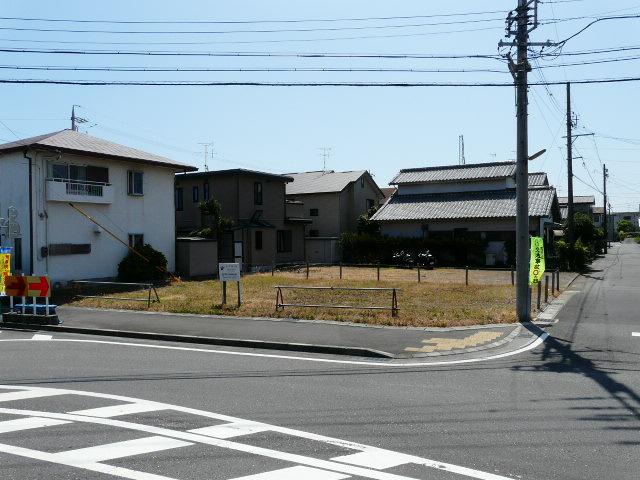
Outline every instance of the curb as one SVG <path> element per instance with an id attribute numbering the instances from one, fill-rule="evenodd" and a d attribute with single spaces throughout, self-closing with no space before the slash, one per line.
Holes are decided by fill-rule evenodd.
<path id="1" fill-rule="evenodd" d="M 290 351 L 375 358 L 386 359 L 392 359 L 396 358 L 393 354 L 377 350 L 357 347 L 278 342 L 255 340 L 221 338 L 158 333 L 101 329 L 19 323 L 9 323 L 1 322 L 0 326 L 17 330 L 36 330 L 119 337 L 186 343 L 191 343 L 249 348 Z"/>

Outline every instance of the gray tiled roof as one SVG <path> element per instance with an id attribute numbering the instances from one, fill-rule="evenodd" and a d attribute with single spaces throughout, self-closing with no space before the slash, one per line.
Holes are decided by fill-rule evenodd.
<path id="1" fill-rule="evenodd" d="M 514 218 L 516 214 L 516 194 L 515 189 L 501 190 L 413 195 L 396 195 L 373 216 L 372 220 L 383 221 L 429 220 L 444 219 L 493 218 Z M 555 188 L 531 188 L 529 192 L 529 206 L 530 216 L 535 217 L 551 216 L 555 194 Z"/>
<path id="2" fill-rule="evenodd" d="M 73 153 L 107 157 L 162 166 L 172 167 L 178 170 L 191 171 L 197 170 L 196 167 L 178 162 L 167 158 L 122 145 L 83 133 L 68 129 L 34 137 L 23 139 L 0 145 L 0 153 L 21 150 L 25 148 L 38 148 L 53 149 Z"/>
<path id="3" fill-rule="evenodd" d="M 575 196 L 574 194 L 573 199 L 574 204 L 580 203 L 581 204 L 595 204 L 596 201 L 594 196 Z M 561 205 L 566 205 L 568 202 L 568 197 L 559 197 L 558 200 Z"/>
<path id="4" fill-rule="evenodd" d="M 332 171 L 318 171 L 286 174 L 286 176 L 293 178 L 293 182 L 286 184 L 286 195 L 339 192 L 343 190 L 349 183 L 357 181 L 366 172 L 365 170 L 355 171 L 336 172 Z"/>
<path id="5" fill-rule="evenodd" d="M 547 177 L 547 174 L 543 172 L 532 172 L 534 173 L 529 173 L 529 186 L 547 186 L 549 185 Z"/>
<path id="6" fill-rule="evenodd" d="M 390 185 L 410 183 L 429 183 L 442 182 L 465 181 L 499 178 L 506 178 L 515 175 L 515 162 L 492 162 L 486 163 L 446 166 L 404 169 L 399 172 L 390 183 Z"/>

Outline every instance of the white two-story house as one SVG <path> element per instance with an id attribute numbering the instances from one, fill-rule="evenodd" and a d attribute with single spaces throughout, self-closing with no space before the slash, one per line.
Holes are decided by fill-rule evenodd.
<path id="1" fill-rule="evenodd" d="M 52 133 L 0 145 L 0 219 L 0 246 L 13 248 L 12 270 L 29 274 L 49 275 L 54 281 L 111 278 L 116 276 L 118 264 L 128 252 L 128 248 L 110 234 L 132 246 L 149 244 L 167 257 L 169 271 L 175 268 L 174 176 L 176 172 L 195 171 L 195 167 L 72 130 L 63 130 Z"/>

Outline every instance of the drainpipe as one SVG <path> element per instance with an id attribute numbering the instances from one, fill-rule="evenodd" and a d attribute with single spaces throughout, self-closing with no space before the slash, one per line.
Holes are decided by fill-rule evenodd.
<path id="1" fill-rule="evenodd" d="M 27 155 L 28 150 L 23 151 L 23 157 L 29 161 L 28 166 L 28 178 L 29 186 L 28 190 L 29 200 L 29 229 L 30 243 L 29 247 L 30 257 L 29 261 L 31 274 L 33 275 L 34 271 L 33 258 L 34 260 L 34 236 L 33 213 L 33 159 Z"/>

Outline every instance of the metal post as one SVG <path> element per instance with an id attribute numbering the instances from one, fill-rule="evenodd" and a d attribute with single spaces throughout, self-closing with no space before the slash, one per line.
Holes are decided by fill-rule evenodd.
<path id="1" fill-rule="evenodd" d="M 241 307 L 242 303 L 242 290 L 241 281 L 238 281 L 237 284 L 237 298 L 238 296 L 237 302 L 237 306 L 240 307 Z"/>
<path id="2" fill-rule="evenodd" d="M 148 284 L 148 308 L 150 308 L 151 302 L 151 284 Z"/>
<path id="3" fill-rule="evenodd" d="M 339 278 L 342 279 L 343 277 L 342 262 L 340 262 L 339 267 Z"/>
<path id="4" fill-rule="evenodd" d="M 26 297 L 24 296 L 21 297 L 22 302 L 21 313 L 24 314 L 25 314 L 25 311 Z M 24 274 L 20 275 L 23 277 L 24 277 Z"/>
<path id="5" fill-rule="evenodd" d="M 36 297 L 32 297 L 32 309 L 33 315 L 37 315 L 36 304 Z"/>
<path id="6" fill-rule="evenodd" d="M 392 313 L 392 317 L 396 317 L 398 316 L 397 299 L 397 295 L 395 287 L 392 291 L 392 307 L 391 309 Z"/>
<path id="7" fill-rule="evenodd" d="M 517 146 L 516 179 L 516 265 L 517 272 L 516 291 L 516 307 L 518 320 L 527 323 L 530 319 L 530 311 L 531 307 L 528 294 L 529 258 L 530 254 L 529 237 L 528 178 L 528 73 L 529 63 L 527 58 L 528 54 L 528 11 L 527 0 L 518 0 L 517 19 L 517 54 L 516 75 L 517 101 Z"/>
<path id="8" fill-rule="evenodd" d="M 417 271 L 418 277 L 418 283 L 421 283 L 421 270 L 419 264 L 418 267 Z"/>
<path id="9" fill-rule="evenodd" d="M 544 301 L 546 305 L 548 303 L 549 291 L 549 275 L 545 276 L 545 294 Z"/>
<path id="10" fill-rule="evenodd" d="M 537 311 L 540 311 L 541 309 L 541 282 L 538 282 L 537 285 Z"/>
<path id="11" fill-rule="evenodd" d="M 227 302 L 227 283 L 228 282 L 224 281 L 222 283 L 222 305 L 225 305 Z"/>
<path id="12" fill-rule="evenodd" d="M 515 284 L 515 273 L 513 265 L 511 267 L 511 283 L 513 287 Z"/>
<path id="13" fill-rule="evenodd" d="M 380 267 L 378 264 L 377 269 L 377 280 L 379 283 L 380 279 Z"/>
<path id="14" fill-rule="evenodd" d="M 48 317 L 50 313 L 49 300 L 49 298 L 47 297 L 45 297 L 45 315 Z"/>
<path id="15" fill-rule="evenodd" d="M 467 266 L 465 266 L 465 283 L 468 287 L 469 283 L 469 267 Z"/>
<path id="16" fill-rule="evenodd" d="M 560 272 L 558 268 L 556 271 L 556 285 L 558 293 L 561 291 L 560 278 Z"/>
<path id="17" fill-rule="evenodd" d="M 309 277 L 309 263 L 307 260 L 306 265 L 306 279 L 310 278 Z"/>
<path id="18" fill-rule="evenodd" d="M 555 272 L 553 272 L 552 271 L 551 276 L 552 282 L 551 280 L 552 288 L 552 296 L 555 296 L 556 285 L 554 284 L 556 283 Z"/>

